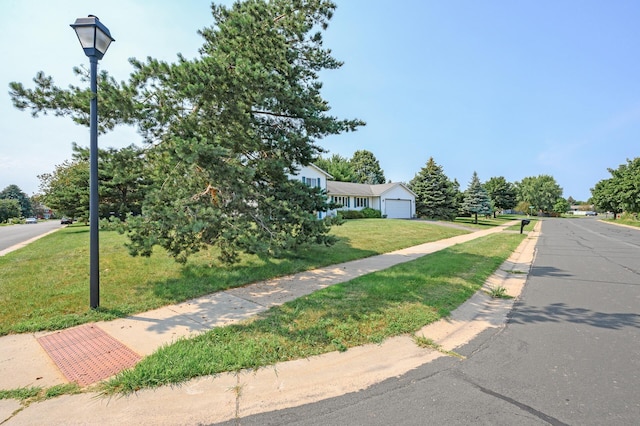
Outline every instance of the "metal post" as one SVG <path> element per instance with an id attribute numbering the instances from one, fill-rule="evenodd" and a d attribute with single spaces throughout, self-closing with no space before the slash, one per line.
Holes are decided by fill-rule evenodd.
<path id="1" fill-rule="evenodd" d="M 90 56 L 90 85 L 92 96 L 90 106 L 90 215 L 89 219 L 90 223 L 90 306 L 93 310 L 98 307 L 100 303 L 99 286 L 99 231 L 98 227 L 99 211 L 98 184 L 98 146 L 97 142 L 98 136 L 97 121 L 98 113 L 97 90 L 97 68 L 98 58 L 94 56 Z"/>

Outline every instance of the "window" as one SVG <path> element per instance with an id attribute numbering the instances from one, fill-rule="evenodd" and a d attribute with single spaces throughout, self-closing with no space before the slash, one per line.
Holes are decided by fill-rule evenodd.
<path id="1" fill-rule="evenodd" d="M 305 184 L 310 187 L 316 187 L 320 188 L 321 186 L 321 179 L 319 178 L 310 178 L 302 177 L 302 183 Z"/>
<path id="2" fill-rule="evenodd" d="M 364 197 L 355 197 L 355 207 L 368 207 L 368 198 Z"/>
<path id="3" fill-rule="evenodd" d="M 350 207 L 350 199 L 349 197 L 341 196 L 333 196 L 332 199 L 333 202 L 342 206 L 343 207 Z"/>

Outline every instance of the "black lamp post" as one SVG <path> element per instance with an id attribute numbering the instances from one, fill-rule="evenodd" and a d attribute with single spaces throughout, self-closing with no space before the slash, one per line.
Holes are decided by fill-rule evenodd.
<path id="1" fill-rule="evenodd" d="M 92 94 L 90 106 L 90 227 L 90 306 L 93 310 L 99 306 L 99 237 L 98 228 L 99 210 L 98 187 L 98 178 L 97 111 L 97 66 L 98 60 L 102 59 L 111 42 L 115 41 L 111 36 L 109 31 L 93 14 L 85 18 L 78 18 L 71 26 L 75 31 L 86 55 L 90 58 L 90 87 Z"/>

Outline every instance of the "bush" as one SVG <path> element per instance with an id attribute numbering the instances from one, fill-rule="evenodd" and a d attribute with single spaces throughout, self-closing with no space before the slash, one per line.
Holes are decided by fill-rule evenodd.
<path id="1" fill-rule="evenodd" d="M 351 210 L 343 210 L 345 211 L 341 211 L 342 217 L 345 219 L 360 219 L 364 217 L 361 211 Z"/>
<path id="2" fill-rule="evenodd" d="M 361 210 L 342 210 L 338 213 L 345 219 L 352 219 L 373 218 L 382 218 L 381 211 L 370 208 L 364 208 Z"/>
<path id="3" fill-rule="evenodd" d="M 368 207 L 367 207 L 363 209 L 362 208 L 361 212 L 364 218 L 381 218 L 381 212 L 378 210 L 373 209 Z"/>

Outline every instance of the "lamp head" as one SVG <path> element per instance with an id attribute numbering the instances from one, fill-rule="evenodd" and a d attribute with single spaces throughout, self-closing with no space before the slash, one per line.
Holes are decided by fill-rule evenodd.
<path id="1" fill-rule="evenodd" d="M 82 47 L 83 47 L 85 54 L 90 57 L 95 57 L 98 59 L 102 59 L 112 41 L 116 41 L 111 36 L 109 30 L 101 23 L 97 17 L 93 15 L 89 15 L 88 17 L 76 19 L 75 23 L 70 25 L 74 29 Z"/>

